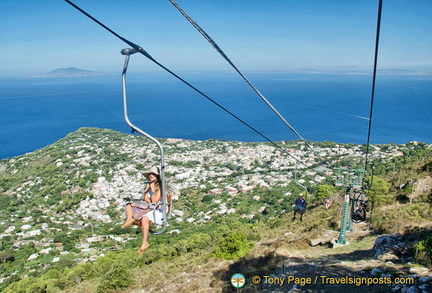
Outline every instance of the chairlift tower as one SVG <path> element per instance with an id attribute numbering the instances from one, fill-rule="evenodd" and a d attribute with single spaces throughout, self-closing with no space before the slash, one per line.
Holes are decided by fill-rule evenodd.
<path id="1" fill-rule="evenodd" d="M 364 170 L 360 169 L 353 169 L 349 165 L 348 168 L 335 168 L 336 176 L 336 186 L 345 186 L 345 190 L 343 210 L 340 232 L 339 237 L 336 243 L 346 245 L 346 235 L 348 219 L 349 211 L 350 199 L 350 195 L 354 187 L 355 188 L 359 188 L 362 186 Z"/>

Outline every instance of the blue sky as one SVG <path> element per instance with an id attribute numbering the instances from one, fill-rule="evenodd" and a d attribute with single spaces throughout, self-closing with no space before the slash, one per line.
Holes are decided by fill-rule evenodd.
<path id="1" fill-rule="evenodd" d="M 264 0 L 177 0 L 178 4 L 212 37 L 240 69 L 246 71 L 268 71 L 295 70 L 304 68 L 325 69 L 372 69 L 378 0 Z M 117 73 L 122 70 L 123 58 L 118 52 L 128 46 L 114 37 L 62 0 L 1 0 L 0 5 L 0 76 L 43 73 L 56 68 L 72 66 L 89 70 Z M 229 66 L 207 42 L 184 18 L 168 0 L 77 0 L 72 1 L 122 36 L 140 45 L 161 63 L 176 71 L 231 70 Z M 384 0 L 378 68 L 400 68 L 432 71 L 432 0 Z M 135 57 L 130 70 L 141 71 L 160 70 L 143 56 Z"/>

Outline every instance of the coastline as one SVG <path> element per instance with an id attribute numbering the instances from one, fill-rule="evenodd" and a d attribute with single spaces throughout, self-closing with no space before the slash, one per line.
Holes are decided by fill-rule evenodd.
<path id="1" fill-rule="evenodd" d="M 100 76 L 96 77 L 20 79 L 12 82 L 0 83 L 2 107 L 0 114 L 2 121 L 0 128 L 0 159 L 27 153 L 51 144 L 81 127 L 91 127 L 106 128 L 127 133 L 131 130 L 124 123 L 121 101 L 121 86 L 118 76 Z M 334 76 L 315 74 L 293 75 L 292 74 L 252 74 L 259 88 L 293 127 L 308 141 L 332 141 L 340 143 L 366 144 L 369 112 L 370 88 L 370 76 Z M 232 141 L 263 141 L 260 137 L 206 100 L 196 96 L 188 89 L 165 77 L 161 80 L 145 79 L 133 73 L 128 86 L 128 96 L 131 104 L 130 115 L 136 125 L 155 137 L 201 140 L 213 139 Z M 371 144 L 395 143 L 399 144 L 417 141 L 432 144 L 432 122 L 430 116 L 432 88 L 429 76 L 381 76 L 378 83 L 373 118 L 371 137 Z M 274 141 L 288 141 L 298 139 L 241 81 L 220 74 L 218 80 L 223 79 L 224 88 L 200 75 L 192 75 L 193 82 L 231 111 Z"/>

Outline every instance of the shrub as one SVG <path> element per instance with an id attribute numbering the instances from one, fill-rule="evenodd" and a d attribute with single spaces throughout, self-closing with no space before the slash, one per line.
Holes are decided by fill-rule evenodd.
<path id="1" fill-rule="evenodd" d="M 20 280 L 9 285 L 3 292 L 6 293 L 26 292 L 27 292 L 27 289 L 31 287 L 34 283 L 35 285 L 35 278 L 31 277 L 29 277 Z"/>
<path id="2" fill-rule="evenodd" d="M 103 293 L 108 292 L 111 290 L 116 290 L 128 287 L 135 281 L 129 270 L 126 265 L 122 264 L 116 264 L 112 269 L 102 276 L 101 280 L 97 288 L 97 293 Z"/>
<path id="3" fill-rule="evenodd" d="M 99 257 L 94 263 L 94 268 L 95 272 L 99 275 L 103 275 L 110 271 L 115 265 L 115 264 L 117 261 L 116 256 L 112 253 L 108 253 L 108 254 L 102 257 Z"/>
<path id="4" fill-rule="evenodd" d="M 212 196 L 208 195 L 204 195 L 206 196 L 203 196 L 202 201 L 204 204 L 208 204 L 211 203 L 212 199 Z"/>
<path id="5" fill-rule="evenodd" d="M 230 260 L 236 260 L 246 255 L 249 251 L 251 244 L 247 239 L 246 235 L 242 233 L 238 232 L 233 232 L 226 237 L 221 239 L 218 244 L 214 252 L 214 255 L 223 259 Z"/>
<path id="6" fill-rule="evenodd" d="M 322 184 L 317 186 L 316 195 L 318 199 L 324 199 L 329 197 L 336 193 L 336 187 L 334 186 L 329 185 L 325 184 Z"/>
<path id="7" fill-rule="evenodd" d="M 425 238 L 424 240 L 420 241 L 417 245 L 417 249 L 416 258 L 419 263 L 426 265 L 430 267 L 432 266 L 432 232 L 430 232 Z"/>
<path id="8" fill-rule="evenodd" d="M 91 279 L 94 275 L 93 266 L 90 262 L 85 264 L 79 265 L 69 269 L 64 270 L 64 276 L 62 276 L 60 281 L 65 288 L 70 287 L 80 283 L 85 280 Z"/>
<path id="9" fill-rule="evenodd" d="M 406 228 L 407 227 L 416 223 L 421 223 L 430 216 L 430 209 L 428 206 L 421 203 L 415 203 L 409 204 L 399 205 L 391 209 L 386 209 L 382 211 L 372 213 L 372 221 L 374 229 L 383 233 L 403 233 Z"/>

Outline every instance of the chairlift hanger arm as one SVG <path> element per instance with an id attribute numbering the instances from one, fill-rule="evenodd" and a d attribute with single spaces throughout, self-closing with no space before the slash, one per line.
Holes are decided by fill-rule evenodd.
<path id="1" fill-rule="evenodd" d="M 167 202 L 166 195 L 165 172 L 164 152 L 163 147 L 159 141 L 155 138 L 149 134 L 145 132 L 133 124 L 130 120 L 128 114 L 127 98 L 126 89 L 126 75 L 129 62 L 130 59 L 130 55 L 140 51 L 134 48 L 135 49 L 122 49 L 121 54 L 125 55 L 125 60 L 123 69 L 122 74 L 122 89 L 123 99 L 124 117 L 127 124 L 134 130 L 138 132 L 148 138 L 152 141 L 158 146 L 161 156 L 160 162 L 161 168 L 160 173 L 160 177 L 162 185 L 162 202 L 164 206 L 162 209 L 163 217 L 163 227 L 161 231 L 150 231 L 154 234 L 161 234 L 166 230 L 167 226 L 167 215 L 166 210 Z"/>
<path id="2" fill-rule="evenodd" d="M 301 183 L 297 181 L 297 166 L 294 170 L 294 179 L 295 183 L 304 189 L 305 189 L 306 193 L 306 197 L 309 194 L 307 188 L 301 184 L 299 184 Z"/>

